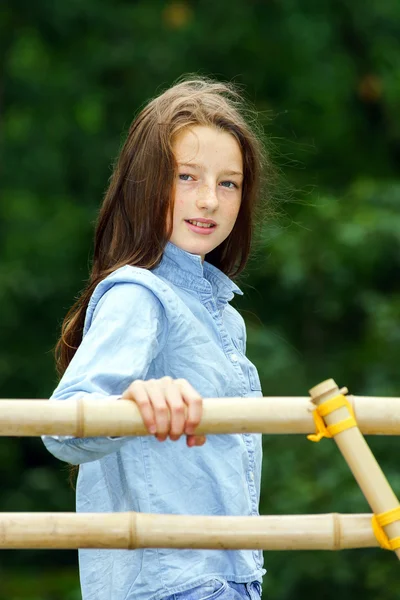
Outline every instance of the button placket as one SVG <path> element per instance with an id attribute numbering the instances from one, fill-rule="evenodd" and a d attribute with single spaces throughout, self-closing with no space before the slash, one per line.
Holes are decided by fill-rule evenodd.
<path id="1" fill-rule="evenodd" d="M 259 516 L 258 505 L 257 493 L 255 485 L 255 478 L 254 474 L 255 466 L 255 451 L 252 434 L 242 434 L 245 436 L 248 449 L 249 462 L 248 479 L 248 487 L 251 500 L 252 508 L 252 514 L 255 516 Z M 253 556 L 257 566 L 261 568 L 261 551 L 253 551 Z"/>
<path id="2" fill-rule="evenodd" d="M 245 395 L 247 391 L 246 383 L 242 369 L 239 363 L 239 357 L 236 349 L 225 328 L 222 317 L 221 310 L 219 310 L 213 296 L 207 293 L 202 299 L 205 306 L 215 321 L 222 341 L 222 347 L 224 351 L 238 375 L 241 383 L 242 391 L 242 395 Z M 258 499 L 255 484 L 255 451 L 252 436 L 252 434 L 242 434 L 245 442 L 249 465 L 247 481 L 250 503 L 251 513 L 255 516 L 259 516 L 258 505 Z M 257 567 L 261 568 L 260 551 L 253 551 L 253 556 Z"/>
<path id="3" fill-rule="evenodd" d="M 248 434 L 243 434 L 245 441 L 248 455 L 249 463 L 249 467 L 247 473 L 247 481 L 251 502 L 252 514 L 256 516 L 260 515 L 259 514 L 258 509 L 258 501 L 257 492 L 255 484 L 255 450 L 253 442 L 252 434 L 246 433 Z"/>

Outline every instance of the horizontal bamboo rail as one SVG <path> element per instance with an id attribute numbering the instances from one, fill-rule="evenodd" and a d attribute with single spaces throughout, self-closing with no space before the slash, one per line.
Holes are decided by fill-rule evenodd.
<path id="1" fill-rule="evenodd" d="M 139 435 L 149 434 L 143 424 L 138 408 L 134 402 L 127 400 L 97 400 L 83 398 L 78 401 L 34 400 L 0 400 L 0 436 L 70 435 L 77 437 Z M 314 407 L 309 397 L 285 397 L 243 398 L 209 398 L 203 400 L 203 418 L 195 433 L 242 433 L 249 432 L 269 434 L 307 434 L 315 432 L 315 425 L 311 413 Z M 360 430 L 365 434 L 400 435 L 400 398 L 347 396 L 353 406 Z"/>
<path id="2" fill-rule="evenodd" d="M 372 530 L 370 514 L 329 514 L 244 517 L 222 516 L 162 515 L 131 512 L 117 513 L 0 513 L 0 549 L 38 549 L 117 548 L 122 549 L 149 548 L 245 549 L 284 550 L 334 550 L 373 547 L 378 545 Z"/>

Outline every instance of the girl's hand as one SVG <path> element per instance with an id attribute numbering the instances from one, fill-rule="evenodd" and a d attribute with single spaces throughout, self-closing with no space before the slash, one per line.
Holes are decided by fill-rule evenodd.
<path id="1" fill-rule="evenodd" d="M 176 441 L 185 432 L 188 446 L 202 446 L 205 442 L 207 437 L 193 435 L 194 430 L 199 424 L 201 419 L 203 406 L 201 397 L 186 379 L 172 379 L 169 375 L 159 379 L 141 380 L 136 380 L 123 392 L 122 399 L 132 400 L 137 404 L 144 423 L 149 432 L 154 435 L 160 441 L 164 441 L 169 436 L 172 441 Z M 187 408 L 187 418 L 185 424 L 185 404 Z"/>

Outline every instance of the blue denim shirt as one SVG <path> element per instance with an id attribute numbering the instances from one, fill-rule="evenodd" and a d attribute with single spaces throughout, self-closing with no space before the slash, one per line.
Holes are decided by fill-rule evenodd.
<path id="1" fill-rule="evenodd" d="M 87 396 L 100 400 L 118 399 L 133 380 L 164 377 L 185 378 L 204 397 L 240 397 L 263 396 L 256 367 L 246 358 L 246 332 L 243 318 L 229 303 L 235 293 L 242 294 L 241 289 L 216 267 L 168 242 L 160 264 L 152 270 L 129 266 L 119 268 L 99 283 L 92 295 L 87 309 L 82 342 L 50 399 L 59 401 Z M 215 434 L 208 436 L 204 446 L 188 448 L 184 434 L 178 441 L 159 442 L 154 436 L 139 436 L 76 438 L 71 436 L 41 436 L 46 448 L 58 459 L 80 466 L 76 492 L 76 512 L 106 512 L 131 511 L 172 514 L 258 516 L 262 454 L 261 434 Z M 130 550 L 108 549 L 79 549 L 79 567 L 83 600 L 158 600 L 175 593 L 182 592 L 214 578 L 238 582 L 261 581 L 264 573 L 262 551 L 247 550 L 149 549 Z"/>

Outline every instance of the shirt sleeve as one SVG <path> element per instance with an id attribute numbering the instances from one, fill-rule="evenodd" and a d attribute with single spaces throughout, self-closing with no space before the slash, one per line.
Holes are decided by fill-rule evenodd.
<path id="1" fill-rule="evenodd" d="M 161 349 L 165 341 L 165 318 L 162 304 L 150 290 L 140 284 L 132 283 L 117 283 L 107 290 L 97 303 L 90 326 L 58 385 L 49 400 L 54 401 L 76 400 L 81 397 L 89 397 L 98 401 L 117 400 L 128 386 L 136 379 L 145 379 L 150 365 Z M 118 450 L 129 440 L 132 436 L 77 438 L 73 436 L 51 436 L 45 435 L 40 437 L 48 451 L 58 459 L 75 465 L 99 459 Z"/>

